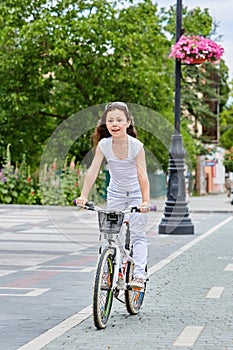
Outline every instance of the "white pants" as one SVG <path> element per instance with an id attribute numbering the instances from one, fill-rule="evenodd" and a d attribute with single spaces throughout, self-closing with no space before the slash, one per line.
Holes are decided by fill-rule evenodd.
<path id="1" fill-rule="evenodd" d="M 133 246 L 133 256 L 135 267 L 134 272 L 134 276 L 140 278 L 145 278 L 145 270 L 147 262 L 147 241 L 146 234 L 147 214 L 143 213 L 131 213 L 129 216 L 130 233 L 131 237 L 131 242 Z M 122 210 L 127 209 L 129 205 L 138 206 L 141 204 L 142 198 L 140 190 L 133 192 L 132 191 L 126 192 L 113 191 L 112 189 L 108 189 L 107 196 L 107 210 Z"/>

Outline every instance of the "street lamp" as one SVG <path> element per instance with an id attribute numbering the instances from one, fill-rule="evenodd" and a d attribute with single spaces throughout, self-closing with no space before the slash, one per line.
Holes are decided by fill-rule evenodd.
<path id="1" fill-rule="evenodd" d="M 171 140 L 171 147 L 169 153 L 169 175 L 167 195 L 167 199 L 165 203 L 164 215 L 159 225 L 159 234 L 194 234 L 194 227 L 189 216 L 188 204 L 186 200 L 185 178 L 184 174 L 185 166 L 185 151 L 183 146 L 182 137 L 180 134 L 180 114 L 181 110 L 180 106 L 181 88 L 181 61 L 176 58 L 175 67 L 175 104 L 174 127 L 174 133 Z M 176 40 L 177 42 L 182 34 L 182 0 L 177 0 L 176 15 Z"/>

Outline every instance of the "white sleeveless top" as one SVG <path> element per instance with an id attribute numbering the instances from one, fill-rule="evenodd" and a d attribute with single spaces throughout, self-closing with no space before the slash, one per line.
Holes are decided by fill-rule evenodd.
<path id="1" fill-rule="evenodd" d="M 120 159 L 115 156 L 112 149 L 112 137 L 104 138 L 99 141 L 99 146 L 107 161 L 109 168 L 110 178 L 109 189 L 122 192 L 129 191 L 136 191 L 140 190 L 140 186 L 138 180 L 136 162 L 136 157 L 144 144 L 137 139 L 127 134 L 128 138 L 128 157 L 125 159 Z"/>

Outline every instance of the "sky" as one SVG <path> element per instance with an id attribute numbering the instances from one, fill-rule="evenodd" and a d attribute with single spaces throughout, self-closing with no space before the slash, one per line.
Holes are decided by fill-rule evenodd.
<path id="1" fill-rule="evenodd" d="M 217 42 L 224 48 L 224 53 L 223 57 L 229 69 L 229 80 L 233 80 L 233 22 L 232 18 L 233 10 L 233 0 L 183 0 L 182 3 L 183 6 L 188 7 L 189 10 L 196 7 L 200 7 L 201 9 L 208 8 L 209 10 L 209 14 L 215 19 L 218 24 L 217 34 L 222 36 L 221 42 Z M 177 0 L 156 0 L 157 5 L 160 7 L 168 7 L 176 4 Z"/>

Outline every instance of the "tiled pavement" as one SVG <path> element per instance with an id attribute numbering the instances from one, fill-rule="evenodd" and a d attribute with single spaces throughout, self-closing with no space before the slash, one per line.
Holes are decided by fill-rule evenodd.
<path id="1" fill-rule="evenodd" d="M 178 256 L 151 275 L 143 308 L 138 316 L 129 316 L 123 305 L 116 303 L 108 326 L 103 332 L 94 330 L 91 317 L 74 327 L 43 348 L 47 350 L 76 349 L 117 349 L 121 348 L 134 349 L 179 350 L 183 349 L 204 350 L 233 350 L 233 264 L 232 243 L 232 219 L 223 226 L 216 230 L 214 234 L 210 234 L 182 254 Z"/>
<path id="2" fill-rule="evenodd" d="M 232 309 L 233 262 L 232 245 L 232 207 L 225 195 L 203 198 L 192 198 L 190 205 L 191 216 L 195 226 L 195 235 L 177 236 L 157 234 L 157 225 L 160 220 L 164 199 L 156 199 L 159 209 L 158 213 L 150 215 L 148 228 L 150 279 L 144 305 L 139 316 L 129 318 L 123 306 L 116 301 L 107 330 L 98 332 L 94 330 L 91 317 L 79 323 L 91 313 L 91 290 L 98 242 L 95 217 L 89 213 L 80 215 L 72 208 L 56 208 L 1 206 L 0 243 L 0 296 L 0 350 L 70 349 L 114 349 L 124 345 L 129 349 L 177 349 L 228 350 L 233 349 Z M 190 345 L 191 339 L 195 345 Z"/>

